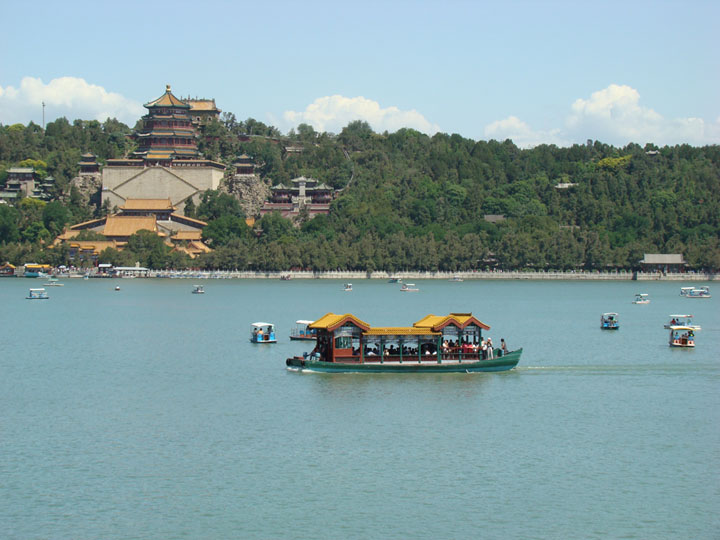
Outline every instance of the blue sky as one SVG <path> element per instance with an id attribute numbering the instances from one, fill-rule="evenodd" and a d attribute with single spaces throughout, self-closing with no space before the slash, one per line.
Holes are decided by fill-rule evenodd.
<path id="1" fill-rule="evenodd" d="M 430 134 L 440 131 L 479 140 L 511 138 L 522 147 L 545 143 L 565 145 L 592 139 L 621 146 L 629 142 L 702 145 L 720 143 L 720 2 L 708 1 L 475 1 L 290 1 L 122 2 L 23 2 L 0 0 L 4 23 L 0 62 L 0 124 L 42 122 L 42 101 L 46 102 L 46 123 L 62 115 L 71 120 L 115 117 L 132 126 L 145 110 L 141 105 L 161 95 L 169 83 L 177 96 L 215 98 L 218 107 L 242 120 L 252 117 L 287 132 L 304 121 L 320 131 L 338 132 L 352 120 L 363 119 L 379 132 L 411 127 Z"/>

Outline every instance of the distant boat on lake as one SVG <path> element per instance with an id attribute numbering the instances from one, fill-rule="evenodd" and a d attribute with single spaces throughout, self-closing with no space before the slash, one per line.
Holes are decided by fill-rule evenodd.
<path id="1" fill-rule="evenodd" d="M 28 295 L 25 299 L 49 299 L 49 295 L 44 288 L 30 288 Z"/>
<path id="2" fill-rule="evenodd" d="M 610 312 L 601 314 L 601 329 L 615 330 L 619 329 L 619 323 L 618 314 L 613 312 Z"/>

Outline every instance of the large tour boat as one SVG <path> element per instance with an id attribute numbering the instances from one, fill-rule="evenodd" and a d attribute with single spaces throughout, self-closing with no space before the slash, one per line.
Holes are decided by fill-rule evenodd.
<path id="1" fill-rule="evenodd" d="M 518 364 L 523 349 L 508 351 L 504 348 L 494 348 L 490 339 L 484 340 L 481 331 L 491 328 L 468 313 L 452 313 L 446 316 L 429 315 L 407 327 L 374 327 L 352 315 L 329 313 L 307 326 L 317 332 L 316 345 L 312 352 L 286 359 L 286 364 L 289 369 L 323 372 L 361 372 L 376 373 L 381 372 L 402 373 L 486 372 L 510 370 Z"/>

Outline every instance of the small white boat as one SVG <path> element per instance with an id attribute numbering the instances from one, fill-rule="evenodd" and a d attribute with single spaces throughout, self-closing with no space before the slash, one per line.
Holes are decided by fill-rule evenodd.
<path id="1" fill-rule="evenodd" d="M 695 330 L 701 330 L 701 326 L 693 324 L 693 315 L 687 314 L 670 314 L 670 321 L 664 325 L 664 329 L 669 329 L 674 326 L 683 327 L 687 327 L 691 328 Z"/>
<path id="2" fill-rule="evenodd" d="M 295 328 L 291 329 L 290 340 L 315 340 L 317 336 L 316 330 L 307 327 L 315 321 L 308 320 L 297 320 Z"/>
<path id="3" fill-rule="evenodd" d="M 275 335 L 274 325 L 272 323 L 262 322 L 256 322 L 251 325 L 253 329 L 251 335 L 250 340 L 252 343 L 263 344 L 277 343 Z"/>
<path id="4" fill-rule="evenodd" d="M 696 287 L 681 287 L 680 291 L 680 295 L 683 296 L 687 296 L 691 290 L 692 290 Z"/>
<path id="5" fill-rule="evenodd" d="M 194 287 L 192 291 L 192 294 L 204 294 L 204 287 L 201 285 L 194 285 Z"/>
<path id="6" fill-rule="evenodd" d="M 343 290 L 346 292 L 350 292 L 354 289 L 352 289 L 352 284 L 350 283 L 346 283 Z"/>
<path id="7" fill-rule="evenodd" d="M 710 295 L 709 287 L 704 286 L 697 288 L 692 288 L 685 296 L 688 298 L 711 298 L 711 293 Z"/>
<path id="8" fill-rule="evenodd" d="M 388 281 L 388 283 L 401 283 L 402 281 L 402 279 L 398 277 L 390 277 Z"/>
<path id="9" fill-rule="evenodd" d="M 640 293 L 635 295 L 635 298 L 632 303 L 635 304 L 649 304 L 650 302 L 649 295 L 645 293 Z"/>
<path id="10" fill-rule="evenodd" d="M 121 286 L 116 286 L 115 289 L 115 291 L 119 291 L 121 290 L 120 287 Z"/>
<path id="11" fill-rule="evenodd" d="M 687 326 L 671 326 L 670 329 L 669 346 L 673 347 L 690 348 L 695 348 L 694 337 L 695 328 Z"/>
<path id="12" fill-rule="evenodd" d="M 415 284 L 411 283 L 406 283 L 408 284 L 402 284 L 401 288 L 400 289 L 401 292 L 418 292 L 419 288 L 415 287 Z"/>
<path id="13" fill-rule="evenodd" d="M 44 288 L 30 288 L 28 295 L 25 299 L 49 299 L 48 294 Z"/>
<path id="14" fill-rule="evenodd" d="M 60 287 L 65 285 L 56 278 L 52 277 L 50 277 L 44 285 L 47 286 L 53 286 Z"/>
<path id="15" fill-rule="evenodd" d="M 451 282 L 463 282 L 464 280 L 462 277 L 458 276 L 454 276 L 448 280 Z"/>

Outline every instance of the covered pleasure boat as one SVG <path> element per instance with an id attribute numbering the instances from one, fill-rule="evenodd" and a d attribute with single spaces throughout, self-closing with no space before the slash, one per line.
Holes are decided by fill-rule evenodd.
<path id="1" fill-rule="evenodd" d="M 317 335 L 315 330 L 309 328 L 307 327 L 315 321 L 309 320 L 296 320 L 296 326 L 291 330 L 290 339 L 293 340 L 297 340 L 314 341 Z"/>
<path id="2" fill-rule="evenodd" d="M 610 312 L 601 314 L 601 329 L 607 329 L 614 330 L 619 329 L 619 323 L 618 314 L 613 312 Z"/>
<path id="3" fill-rule="evenodd" d="M 307 327 L 317 331 L 316 345 L 312 352 L 286 359 L 286 364 L 289 369 L 323 372 L 392 372 L 396 373 L 415 372 L 433 373 L 503 371 L 510 370 L 518 364 L 523 349 L 510 352 L 493 346 L 491 340 L 483 340 L 482 331 L 491 328 L 468 313 L 455 313 L 445 316 L 429 315 L 407 327 L 374 327 L 352 315 L 328 313 Z"/>

